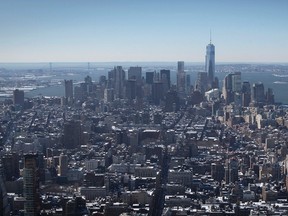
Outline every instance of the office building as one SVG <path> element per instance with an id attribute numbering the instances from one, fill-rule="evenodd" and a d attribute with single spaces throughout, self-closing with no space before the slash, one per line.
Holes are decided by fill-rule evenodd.
<path id="1" fill-rule="evenodd" d="M 68 169 L 68 156 L 62 153 L 61 152 L 59 159 L 59 176 L 63 177 L 67 177 Z"/>
<path id="2" fill-rule="evenodd" d="M 177 72 L 179 73 L 184 72 L 184 61 L 178 61 L 177 64 Z"/>
<path id="3" fill-rule="evenodd" d="M 160 81 L 162 81 L 163 85 L 163 90 L 164 94 L 168 92 L 167 91 L 170 89 L 171 83 L 170 74 L 170 70 L 166 70 L 162 69 L 164 70 L 160 70 Z"/>
<path id="4" fill-rule="evenodd" d="M 4 179 L 7 181 L 12 181 L 17 179 L 20 177 L 19 166 L 19 157 L 17 153 L 15 152 L 11 153 L 9 153 L 5 154 L 2 158 L 2 163 L 4 170 Z"/>
<path id="5" fill-rule="evenodd" d="M 137 85 L 141 85 L 142 79 L 142 67 L 138 67 L 139 66 L 135 67 L 130 67 L 128 70 L 128 80 L 136 80 Z"/>
<path id="6" fill-rule="evenodd" d="M 187 94 L 191 93 L 191 78 L 190 74 L 187 74 L 186 77 L 186 92 Z"/>
<path id="7" fill-rule="evenodd" d="M 199 72 L 197 75 L 197 79 L 195 85 L 195 90 L 196 90 L 203 94 L 204 96 L 205 91 L 206 93 L 208 80 L 207 73 L 205 72 Z"/>
<path id="8" fill-rule="evenodd" d="M 274 104 L 275 100 L 274 99 L 274 94 L 273 89 L 269 88 L 268 87 L 266 94 L 266 103 L 269 104 Z"/>
<path id="9" fill-rule="evenodd" d="M 227 105 L 228 104 L 237 101 L 238 106 L 239 105 L 241 105 L 241 95 L 242 89 L 241 76 L 241 72 L 234 72 L 236 73 L 231 73 L 225 76 L 223 83 L 223 95 Z M 238 98 L 237 99 L 237 100 L 234 99 Z"/>
<path id="10" fill-rule="evenodd" d="M 64 147 L 68 149 L 72 149 L 79 148 L 81 145 L 81 139 L 82 135 L 81 122 L 78 120 L 73 120 L 69 121 L 66 121 L 64 125 L 64 134 L 63 143 Z"/>
<path id="11" fill-rule="evenodd" d="M 107 89 L 107 87 L 104 91 L 104 102 L 106 103 L 114 101 L 114 89 Z"/>
<path id="12" fill-rule="evenodd" d="M 177 91 L 181 94 L 185 93 L 186 91 L 186 74 L 184 70 L 184 61 L 180 61 L 178 62 L 177 73 Z"/>
<path id="13" fill-rule="evenodd" d="M 0 162 L 0 215 L 7 216 L 11 215 L 10 214 L 10 208 L 8 200 L 7 192 L 6 189 L 5 182 L 3 174 L 3 168 Z"/>
<path id="14" fill-rule="evenodd" d="M 211 43 L 211 39 L 210 38 L 210 42 L 206 47 L 206 51 L 205 66 L 205 70 L 207 74 L 208 80 L 209 89 L 215 87 L 213 86 L 215 75 L 215 46 Z"/>
<path id="15" fill-rule="evenodd" d="M 151 84 L 152 86 L 154 79 L 154 73 L 156 72 L 146 72 L 146 84 Z"/>
<path id="16" fill-rule="evenodd" d="M 136 79 L 129 79 L 128 81 L 127 79 L 126 88 L 126 97 L 128 100 L 132 100 L 136 98 L 137 86 L 136 81 L 137 83 Z"/>
<path id="17" fill-rule="evenodd" d="M 252 93 L 252 99 L 254 103 L 264 103 L 265 101 L 265 97 L 264 84 L 261 82 L 257 82 L 259 83 L 255 83 L 253 84 Z"/>
<path id="18" fill-rule="evenodd" d="M 248 107 L 250 105 L 251 99 L 251 87 L 249 82 L 247 81 L 246 81 L 242 83 L 242 104 L 244 107 Z"/>
<path id="19" fill-rule="evenodd" d="M 115 99 L 123 99 L 124 97 L 125 89 L 124 91 L 125 83 L 125 72 L 122 68 L 122 66 L 116 66 L 118 67 L 114 67 L 114 69 L 109 72 L 108 75 L 109 80 L 108 81 L 108 87 L 114 89 L 114 93 Z"/>
<path id="20" fill-rule="evenodd" d="M 25 200 L 24 207 L 24 215 L 27 216 L 35 216 L 39 214 L 40 212 L 40 203 L 39 184 L 39 180 L 37 162 L 37 158 L 38 158 L 37 154 L 28 154 L 24 155 L 24 168 L 23 173 L 24 187 L 24 196 Z"/>
<path id="21" fill-rule="evenodd" d="M 175 112 L 179 110 L 180 108 L 180 102 L 179 98 L 178 93 L 177 91 L 169 90 L 166 95 L 165 98 L 165 111 L 168 112 Z"/>
<path id="22" fill-rule="evenodd" d="M 153 85 L 152 86 L 152 100 L 153 104 L 158 105 L 160 104 L 161 100 L 163 100 L 164 93 L 163 88 L 163 83 L 159 81 L 154 81 Z"/>
<path id="23" fill-rule="evenodd" d="M 13 104 L 16 105 L 23 106 L 24 104 L 24 91 L 22 90 L 17 89 L 13 91 Z"/>
<path id="24" fill-rule="evenodd" d="M 72 102 L 73 98 L 73 80 L 64 80 L 65 88 L 65 97 L 68 102 Z"/>

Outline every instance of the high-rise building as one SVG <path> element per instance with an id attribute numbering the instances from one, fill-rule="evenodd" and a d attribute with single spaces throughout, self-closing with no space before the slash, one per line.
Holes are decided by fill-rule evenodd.
<path id="1" fill-rule="evenodd" d="M 146 84 L 151 84 L 152 86 L 154 79 L 154 73 L 156 72 L 146 72 Z"/>
<path id="2" fill-rule="evenodd" d="M 16 105 L 23 106 L 24 104 L 24 91 L 22 90 L 17 89 L 13 91 L 13 104 Z"/>
<path id="3" fill-rule="evenodd" d="M 130 67 L 128 70 L 128 81 L 129 79 L 136 80 L 137 85 L 140 85 L 142 81 L 142 68 L 137 66 L 138 67 Z"/>
<path id="4" fill-rule="evenodd" d="M 24 186 L 23 188 L 25 201 L 24 206 L 24 215 L 27 216 L 35 216 L 39 214 L 40 212 L 40 204 L 39 183 L 39 178 L 38 174 L 37 161 L 38 157 L 37 154 L 28 154 L 24 155 L 24 165 L 23 176 Z"/>
<path id="5" fill-rule="evenodd" d="M 268 88 L 266 94 L 266 103 L 269 104 L 274 104 L 275 100 L 274 99 L 274 93 L 272 88 Z"/>
<path id="6" fill-rule="evenodd" d="M 161 101 L 162 100 L 163 100 L 164 93 L 163 92 L 163 83 L 159 81 L 154 81 L 153 85 L 152 86 L 152 100 L 155 105 L 159 105 Z"/>
<path id="7" fill-rule="evenodd" d="M 73 100 L 73 80 L 64 80 L 65 88 L 65 96 L 66 100 L 71 101 Z"/>
<path id="8" fill-rule="evenodd" d="M 264 103 L 265 101 L 265 97 L 264 84 L 261 82 L 257 82 L 259 83 L 254 83 L 253 86 L 252 95 L 252 99 L 254 103 Z"/>
<path id="9" fill-rule="evenodd" d="M 127 79 L 126 88 L 126 97 L 128 100 L 132 100 L 136 98 L 136 94 L 137 88 L 136 81 L 137 83 L 136 79 L 129 79 L 128 81 Z"/>
<path id="10" fill-rule="evenodd" d="M 61 152 L 59 159 L 59 176 L 63 177 L 67 177 L 68 169 L 68 156 L 62 153 Z"/>
<path id="11" fill-rule="evenodd" d="M 181 94 L 185 93 L 186 91 L 186 74 L 184 70 L 184 61 L 180 61 L 178 62 L 177 75 L 177 91 Z"/>
<path id="12" fill-rule="evenodd" d="M 6 189 L 5 182 L 3 174 L 3 169 L 0 162 L 0 215 L 3 216 L 9 216 L 10 214 L 10 208 L 8 200 L 7 192 Z"/>
<path id="13" fill-rule="evenodd" d="M 116 66 L 118 67 L 114 67 L 114 69 L 109 72 L 108 75 L 109 78 L 108 85 L 109 88 L 113 88 L 114 90 L 115 99 L 116 98 L 123 99 L 124 97 L 124 93 L 125 93 L 124 89 L 125 77 L 125 72 L 122 67 L 123 66 Z"/>
<path id="14" fill-rule="evenodd" d="M 210 38 L 210 42 L 206 47 L 206 53 L 205 66 L 205 70 L 207 74 L 208 78 L 208 80 L 209 88 L 213 88 L 213 86 L 215 75 L 215 46 L 211 43 L 211 39 Z"/>
<path id="15" fill-rule="evenodd" d="M 64 131 L 63 144 L 65 148 L 70 149 L 74 149 L 80 147 L 81 145 L 82 132 L 81 123 L 79 120 L 72 120 L 70 121 L 66 121 L 64 125 Z"/>
<path id="16" fill-rule="evenodd" d="M 105 103 L 110 102 L 112 102 L 114 99 L 114 89 L 107 89 L 107 87 L 104 91 L 104 101 Z"/>
<path id="17" fill-rule="evenodd" d="M 160 81 L 162 81 L 163 85 L 163 90 L 164 94 L 168 92 L 167 91 L 170 89 L 171 83 L 170 74 L 170 70 L 166 70 L 162 69 L 164 70 L 160 70 Z M 154 78 L 155 80 L 155 77 Z"/>
<path id="18" fill-rule="evenodd" d="M 184 61 L 178 61 L 177 64 L 177 72 L 184 72 Z"/>
<path id="19" fill-rule="evenodd" d="M 250 105 L 251 99 L 251 87 L 249 82 L 247 81 L 246 81 L 242 83 L 242 104 L 244 107 L 248 107 Z"/>
<path id="20" fill-rule="evenodd" d="M 174 112 L 178 111 L 180 107 L 180 103 L 177 91 L 169 90 L 166 95 L 165 98 L 165 111 L 168 112 Z"/>
<path id="21" fill-rule="evenodd" d="M 12 181 L 17 179 L 20 177 L 19 164 L 19 157 L 17 153 L 15 152 L 7 154 L 5 154 L 2 158 L 2 162 L 4 170 L 4 179 L 7 181 Z"/>
<path id="22" fill-rule="evenodd" d="M 205 72 L 199 72 L 197 75 L 197 79 L 195 85 L 195 90 L 196 90 L 203 94 L 204 96 L 204 94 L 207 89 L 207 84 L 208 80 L 207 73 Z"/>
<path id="23" fill-rule="evenodd" d="M 239 99 L 241 95 L 242 89 L 241 76 L 241 72 L 234 72 L 236 73 L 231 73 L 225 76 L 223 83 L 223 94 L 225 101 L 226 99 L 226 104 L 229 104 L 236 101 L 238 105 L 241 105 L 241 99 Z M 237 100 L 234 99 L 238 98 L 237 99 Z"/>
<path id="24" fill-rule="evenodd" d="M 186 77 L 186 93 L 189 93 L 187 94 L 191 93 L 191 79 L 190 74 L 187 74 Z"/>

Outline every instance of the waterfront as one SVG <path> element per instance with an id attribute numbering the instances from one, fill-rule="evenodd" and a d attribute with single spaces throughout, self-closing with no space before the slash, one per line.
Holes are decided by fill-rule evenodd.
<path id="1" fill-rule="evenodd" d="M 42 86 L 26 92 L 26 97 L 45 96 L 64 96 L 64 87 L 62 83 L 64 79 L 72 79 L 76 83 L 84 80 L 84 77 L 88 75 L 92 77 L 93 81 L 98 81 L 100 76 L 104 75 L 116 65 L 122 65 L 126 72 L 128 67 L 138 65 L 142 67 L 142 76 L 145 77 L 145 73 L 149 71 L 158 71 L 161 69 L 169 69 L 171 72 L 171 80 L 172 84 L 176 84 L 176 64 L 172 62 L 111 62 L 109 63 L 53 63 L 53 68 L 50 70 L 48 63 L 14 64 L 0 64 L 2 71 L 0 78 L 4 79 L 10 76 L 9 74 L 15 78 L 15 74 L 21 74 L 19 79 L 23 79 L 23 77 L 34 79 L 39 83 L 50 83 L 51 85 Z M 276 102 L 280 102 L 284 104 L 288 104 L 288 97 L 286 94 L 288 91 L 288 64 L 263 64 L 259 65 L 255 64 L 220 64 L 216 66 L 216 75 L 219 80 L 220 87 L 222 87 L 222 83 L 224 78 L 228 73 L 233 72 L 240 71 L 242 75 L 242 81 L 249 81 L 251 85 L 257 82 L 263 82 L 266 90 L 268 88 L 272 88 L 274 92 Z M 203 71 L 204 67 L 202 63 L 186 63 L 185 68 L 186 74 L 190 74 L 191 79 L 191 83 L 193 86 L 197 77 L 197 73 Z M 37 74 L 36 78 L 31 76 L 31 74 Z"/>

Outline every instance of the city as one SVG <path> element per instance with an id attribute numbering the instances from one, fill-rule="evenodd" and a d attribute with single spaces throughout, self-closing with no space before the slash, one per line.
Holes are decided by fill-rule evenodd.
<path id="1" fill-rule="evenodd" d="M 241 71 L 226 73 L 222 82 L 215 75 L 215 46 L 210 42 L 206 48 L 205 66 L 204 71 L 199 72 L 193 81 L 188 73 L 182 60 L 177 63 L 176 83 L 171 81 L 171 71 L 167 69 L 143 72 L 141 66 L 132 66 L 126 71 L 120 66 L 116 66 L 105 75 L 101 75 L 98 81 L 93 81 L 90 75 L 84 76 L 82 82 L 76 83 L 68 79 L 61 82 L 65 95 L 51 97 L 39 96 L 26 98 L 24 90 L 13 90 L 13 99 L 5 98 L 1 107 L 1 207 L 4 215 L 247 215 L 288 215 L 287 186 L 287 156 L 288 123 L 287 106 L 275 102 L 273 89 L 264 87 L 262 82 L 251 83 L 241 79 Z M 31 78 L 23 82 L 21 86 L 28 86 Z M 6 82 L 7 87 L 12 84 Z"/>
<path id="2" fill-rule="evenodd" d="M 0 216 L 228 216 L 245 216 L 288 215 L 288 55 L 287 0 L 244 0 L 240 1 L 220 0 L 143 1 L 123 0 L 86 0 L 82 1 L 58 0 L 41 1 L 35 0 L 0 1 L 0 178 Z"/>

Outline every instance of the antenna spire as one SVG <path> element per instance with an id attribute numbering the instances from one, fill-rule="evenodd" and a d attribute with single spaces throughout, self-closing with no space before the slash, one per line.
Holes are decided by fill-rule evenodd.
<path id="1" fill-rule="evenodd" d="M 212 39 L 211 32 L 211 28 L 210 30 L 210 45 L 212 41 L 212 40 L 211 37 Z"/>

